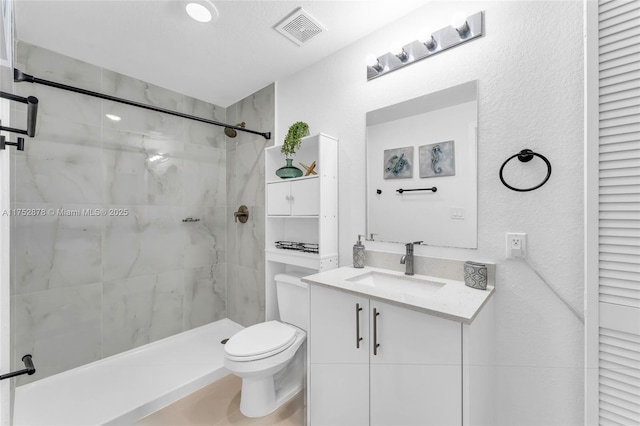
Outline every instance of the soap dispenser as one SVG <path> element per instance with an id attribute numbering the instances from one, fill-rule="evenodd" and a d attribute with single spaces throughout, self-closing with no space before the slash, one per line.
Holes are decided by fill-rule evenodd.
<path id="1" fill-rule="evenodd" d="M 362 244 L 361 239 L 362 235 L 358 235 L 358 239 L 356 243 L 353 247 L 353 264 L 354 268 L 364 268 L 365 264 L 365 246 Z"/>

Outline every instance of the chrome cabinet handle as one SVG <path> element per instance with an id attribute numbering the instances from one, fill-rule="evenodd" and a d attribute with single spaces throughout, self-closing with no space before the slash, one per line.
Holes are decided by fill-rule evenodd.
<path id="1" fill-rule="evenodd" d="M 356 348 L 360 348 L 360 343 L 363 339 L 360 335 L 360 319 L 359 314 L 361 310 L 362 312 L 363 307 L 360 307 L 359 303 L 356 303 Z"/>
<path id="2" fill-rule="evenodd" d="M 373 310 L 373 354 L 377 356 L 377 350 L 380 345 L 378 342 L 377 333 L 377 318 L 380 314 L 375 307 Z"/>

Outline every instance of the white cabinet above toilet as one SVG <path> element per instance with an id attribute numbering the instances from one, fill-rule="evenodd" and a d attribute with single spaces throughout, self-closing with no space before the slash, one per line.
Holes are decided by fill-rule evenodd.
<path id="1" fill-rule="evenodd" d="M 319 190 L 320 180 L 316 177 L 297 180 L 267 183 L 267 197 L 269 201 L 267 208 L 267 215 L 272 216 L 318 216 L 320 213 L 320 195 Z"/>

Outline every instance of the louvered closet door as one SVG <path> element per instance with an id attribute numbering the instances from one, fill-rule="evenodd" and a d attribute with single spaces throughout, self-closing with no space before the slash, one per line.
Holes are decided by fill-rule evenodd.
<path id="1" fill-rule="evenodd" d="M 599 304 L 599 424 L 604 425 L 640 425 L 640 1 L 614 1 L 600 1 L 598 5 L 599 38 Z"/>

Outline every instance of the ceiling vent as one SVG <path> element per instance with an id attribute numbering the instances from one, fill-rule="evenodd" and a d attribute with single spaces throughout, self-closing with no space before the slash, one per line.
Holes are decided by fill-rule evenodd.
<path id="1" fill-rule="evenodd" d="M 303 9 L 300 7 L 294 11 L 279 24 L 274 29 L 279 32 L 287 38 L 295 43 L 299 46 L 301 46 L 325 30 L 323 26 Z"/>

